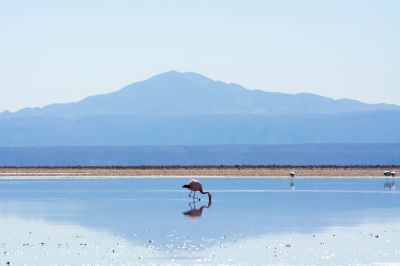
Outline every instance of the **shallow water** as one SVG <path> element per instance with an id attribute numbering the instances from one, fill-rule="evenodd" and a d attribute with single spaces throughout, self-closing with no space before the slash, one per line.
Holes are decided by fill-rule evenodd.
<path id="1" fill-rule="evenodd" d="M 186 180 L 170 178 L 166 179 L 137 179 L 53 180 L 0 180 L 0 248 L 3 255 L 0 263 L 11 262 L 44 265 L 87 263 L 110 264 L 161 264 L 165 265 L 210 264 L 319 264 L 400 263 L 400 194 L 396 191 L 384 191 L 384 179 L 345 179 L 341 178 L 313 179 L 296 179 L 294 190 L 289 187 L 290 179 L 236 179 L 200 179 L 205 189 L 213 193 L 212 205 L 208 203 L 207 197 L 202 195 L 202 202 L 193 202 L 187 196 L 189 192 L 181 188 Z"/>

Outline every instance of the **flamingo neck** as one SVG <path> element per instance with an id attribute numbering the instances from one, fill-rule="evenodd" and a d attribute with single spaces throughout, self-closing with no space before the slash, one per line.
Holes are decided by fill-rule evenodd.
<path id="1" fill-rule="evenodd" d="M 212 197 L 211 193 L 209 192 L 205 192 L 202 190 L 200 190 L 200 193 L 203 194 L 208 194 L 209 201 L 211 201 Z"/>

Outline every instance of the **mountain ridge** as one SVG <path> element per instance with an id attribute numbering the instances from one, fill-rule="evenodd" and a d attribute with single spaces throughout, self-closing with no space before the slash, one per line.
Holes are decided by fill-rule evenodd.
<path id="1" fill-rule="evenodd" d="M 369 104 L 353 99 L 335 99 L 310 93 L 291 94 L 258 90 L 250 90 L 238 84 L 213 80 L 195 72 L 186 72 L 168 71 L 144 80 L 132 83 L 114 92 L 86 97 L 76 102 L 52 104 L 39 108 L 24 108 L 16 112 L 6 112 L 0 113 L 1 116 L 43 116 L 66 117 L 80 117 L 90 115 L 115 114 L 128 114 L 132 115 L 139 114 L 169 114 L 173 115 L 180 114 L 296 114 L 300 113 L 309 114 L 315 113 L 326 114 L 383 110 L 400 110 L 400 106 L 392 104 Z"/>

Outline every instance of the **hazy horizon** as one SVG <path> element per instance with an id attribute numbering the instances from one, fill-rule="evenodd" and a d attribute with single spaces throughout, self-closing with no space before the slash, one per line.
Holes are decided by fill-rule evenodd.
<path id="1" fill-rule="evenodd" d="M 369 103 L 389 103 L 400 104 L 400 50 L 400 19 L 397 13 L 400 8 L 400 3 L 396 1 L 301 1 L 264 1 L 256 0 L 239 3 L 225 0 L 196 2 L 178 1 L 117 1 L 112 2 L 84 1 L 53 2 L 48 0 L 0 2 L 0 32 L 2 36 L 0 70 L 0 111 L 7 110 L 15 111 L 25 107 L 43 106 L 52 103 L 77 101 L 87 96 L 111 92 L 133 82 L 146 79 L 154 75 L 171 70 L 196 72 L 216 80 L 241 84 L 245 88 L 296 94 L 306 92 L 334 98 L 350 98 Z"/>

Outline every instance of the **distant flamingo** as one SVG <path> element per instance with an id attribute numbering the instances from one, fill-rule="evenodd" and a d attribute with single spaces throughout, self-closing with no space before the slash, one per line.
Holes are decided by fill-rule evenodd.
<path id="1" fill-rule="evenodd" d="M 390 171 L 388 170 L 384 172 L 384 176 L 388 177 L 387 178 L 386 182 L 384 183 L 384 187 L 385 191 L 387 189 L 391 191 L 394 191 L 396 189 L 396 185 L 395 180 L 396 172 L 394 170 Z M 393 177 L 392 178 L 392 181 L 389 181 L 389 176 Z"/>
<path id="2" fill-rule="evenodd" d="M 290 188 L 291 190 L 295 190 L 295 184 L 294 180 L 295 176 L 295 172 L 291 172 L 289 173 L 290 179 Z"/>
<path id="3" fill-rule="evenodd" d="M 200 202 L 200 198 L 196 198 L 195 195 L 196 191 L 198 191 L 202 194 L 208 194 L 208 198 L 211 203 L 212 196 L 210 192 L 204 192 L 202 186 L 202 185 L 199 181 L 192 179 L 187 184 L 182 186 L 184 188 L 186 188 L 190 190 L 191 192 L 190 191 L 189 197 L 192 197 L 194 201 L 196 199 L 198 199 Z M 194 193 L 193 197 L 192 194 L 192 193 Z"/>

